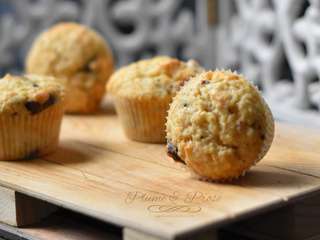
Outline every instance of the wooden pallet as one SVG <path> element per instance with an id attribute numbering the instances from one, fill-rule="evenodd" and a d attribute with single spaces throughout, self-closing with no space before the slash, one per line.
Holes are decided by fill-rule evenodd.
<path id="1" fill-rule="evenodd" d="M 248 216 L 257 214 L 284 205 L 318 191 L 320 187 L 320 134 L 315 131 L 285 124 L 277 124 L 275 141 L 267 157 L 250 171 L 247 176 L 232 184 L 218 184 L 202 182 L 191 177 L 187 169 L 167 158 L 164 145 L 138 143 L 126 139 L 115 114 L 109 112 L 90 116 L 66 116 L 63 123 L 60 146 L 55 153 L 44 158 L 30 161 L 0 162 L 0 184 L 10 192 L 3 198 L 10 202 L 10 206 L 19 205 L 19 200 L 13 196 L 17 192 L 123 227 L 124 239 L 128 240 L 139 239 L 168 239 L 187 237 Z M 20 225 L 13 221 L 19 213 L 12 211 L 10 222 L 4 216 L 0 219 L 10 224 Z M 34 208 L 34 217 L 38 214 L 39 208 Z"/>
<path id="2" fill-rule="evenodd" d="M 256 240 L 279 240 L 283 239 L 290 240 L 311 240 L 320 239 L 319 219 L 320 215 L 320 194 L 298 201 L 296 203 L 262 214 L 233 223 L 218 229 L 217 232 L 207 232 L 201 240 L 208 239 L 212 240 L 214 236 L 218 235 L 219 240 L 247 239 Z M 56 212 L 40 222 L 21 228 L 14 227 L 0 223 L 0 238 L 15 240 L 15 239 L 24 240 L 105 240 L 122 240 L 121 229 L 106 223 L 66 210 L 59 208 Z M 189 239 L 195 240 L 191 236 Z"/>
<path id="3" fill-rule="evenodd" d="M 7 240 L 121 240 L 121 229 L 115 227 L 73 212 L 59 208 L 56 212 L 47 217 L 43 221 L 19 228 L 5 224 L 0 223 L 0 240 L 2 240 L 2 237 Z"/>

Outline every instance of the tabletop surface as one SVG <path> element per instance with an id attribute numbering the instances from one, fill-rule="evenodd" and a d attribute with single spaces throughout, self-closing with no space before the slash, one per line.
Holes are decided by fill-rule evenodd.
<path id="1" fill-rule="evenodd" d="M 160 144 L 148 144 L 130 141 L 124 135 L 116 116 L 110 109 L 105 112 L 90 116 L 66 116 L 63 122 L 60 145 L 55 153 L 40 159 L 25 161 L 0 162 L 0 184 L 26 194 L 113 224 L 134 229 L 166 238 L 171 238 L 196 231 L 206 227 L 214 227 L 240 218 L 283 205 L 320 189 L 320 136 L 317 131 L 277 122 L 274 142 L 267 156 L 244 177 L 233 183 L 222 184 L 203 182 L 192 177 L 186 167 L 171 160 L 166 156 L 165 146 Z"/>

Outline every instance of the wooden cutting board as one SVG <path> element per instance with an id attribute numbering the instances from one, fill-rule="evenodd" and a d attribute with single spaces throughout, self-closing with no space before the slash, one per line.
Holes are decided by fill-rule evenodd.
<path id="1" fill-rule="evenodd" d="M 63 122 L 60 146 L 55 153 L 42 159 L 12 162 L 0 162 L 0 184 L 4 187 L 9 188 L 33 197 L 124 227 L 127 239 L 142 239 L 140 233 L 156 236 L 161 239 L 170 239 L 181 235 L 185 236 L 196 231 L 230 222 L 236 219 L 254 214 L 287 204 L 296 199 L 320 190 L 320 135 L 317 131 L 286 124 L 276 124 L 276 134 L 273 146 L 266 157 L 244 177 L 233 183 L 221 184 L 202 182 L 191 177 L 187 169 L 167 158 L 164 145 L 139 143 L 126 139 L 117 118 L 111 110 L 92 116 L 66 116 Z"/>

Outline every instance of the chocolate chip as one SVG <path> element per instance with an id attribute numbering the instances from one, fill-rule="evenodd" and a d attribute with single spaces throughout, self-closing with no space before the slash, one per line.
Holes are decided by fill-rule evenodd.
<path id="1" fill-rule="evenodd" d="M 229 106 L 228 109 L 229 114 L 233 114 L 237 112 L 238 111 L 237 107 L 233 106 Z"/>
<path id="2" fill-rule="evenodd" d="M 254 122 L 249 126 L 251 127 L 258 130 L 261 130 L 262 126 L 261 128 L 261 124 L 258 124 L 260 123 L 256 121 Z"/>
<path id="3" fill-rule="evenodd" d="M 89 63 L 85 65 L 82 69 L 82 71 L 86 73 L 90 73 L 91 72 L 90 63 L 89 61 Z"/>
<path id="4" fill-rule="evenodd" d="M 25 103 L 25 106 L 28 111 L 31 112 L 32 115 L 39 113 L 52 105 L 56 102 L 56 97 L 50 94 L 48 100 L 42 104 L 36 101 L 29 101 Z"/>
<path id="5" fill-rule="evenodd" d="M 184 103 L 183 106 L 186 107 L 189 105 L 186 103 Z"/>
<path id="6" fill-rule="evenodd" d="M 92 72 L 92 65 L 98 56 L 94 55 L 93 57 L 89 59 L 87 63 L 83 66 L 81 70 L 86 73 L 88 73 Z"/>
<path id="7" fill-rule="evenodd" d="M 202 80 L 201 83 L 203 85 L 208 84 L 210 82 L 207 80 Z"/>
<path id="8" fill-rule="evenodd" d="M 32 86 L 36 88 L 40 86 L 36 83 L 33 83 Z"/>
<path id="9" fill-rule="evenodd" d="M 25 103 L 25 108 L 26 106 L 27 110 L 33 114 L 39 113 L 41 111 L 42 107 L 42 106 L 39 102 L 33 101 L 29 101 Z"/>
<path id="10" fill-rule="evenodd" d="M 182 87 L 183 87 L 186 81 L 181 81 L 180 83 L 179 81 L 179 86 Z"/>
<path id="11" fill-rule="evenodd" d="M 28 154 L 28 155 L 23 158 L 26 160 L 31 160 L 37 158 L 39 155 L 39 150 L 37 149 L 32 151 Z"/>
<path id="12" fill-rule="evenodd" d="M 56 102 L 56 97 L 54 95 L 50 94 L 48 100 L 43 104 L 44 108 L 46 108 L 52 105 Z"/>
<path id="13" fill-rule="evenodd" d="M 167 147 L 167 155 L 173 159 L 173 160 L 184 163 L 181 158 L 180 158 L 178 154 L 178 150 L 177 147 L 172 144 L 173 143 L 168 142 Z"/>
<path id="14" fill-rule="evenodd" d="M 261 140 L 265 140 L 265 135 L 263 134 L 261 134 L 260 137 Z"/>

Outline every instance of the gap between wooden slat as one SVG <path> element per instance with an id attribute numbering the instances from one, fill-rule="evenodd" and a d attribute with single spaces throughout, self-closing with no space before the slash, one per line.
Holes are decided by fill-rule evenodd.
<path id="1" fill-rule="evenodd" d="M 307 173 L 300 171 L 292 169 L 281 167 L 273 165 L 263 163 L 262 165 L 278 169 L 282 170 L 287 171 L 301 175 L 312 177 L 319 179 L 320 179 L 320 176 L 315 175 L 313 174 Z"/>
<path id="2" fill-rule="evenodd" d="M 97 145 L 92 144 L 77 140 L 74 141 L 77 142 L 81 144 L 89 146 L 93 148 L 98 149 L 102 151 L 110 152 L 114 153 L 131 158 L 145 162 L 157 165 L 178 171 L 179 171 L 179 169 L 171 167 L 167 165 L 161 164 L 157 162 L 154 162 L 146 160 L 145 159 L 134 156 L 127 154 L 126 154 L 109 149 L 103 146 Z"/>

